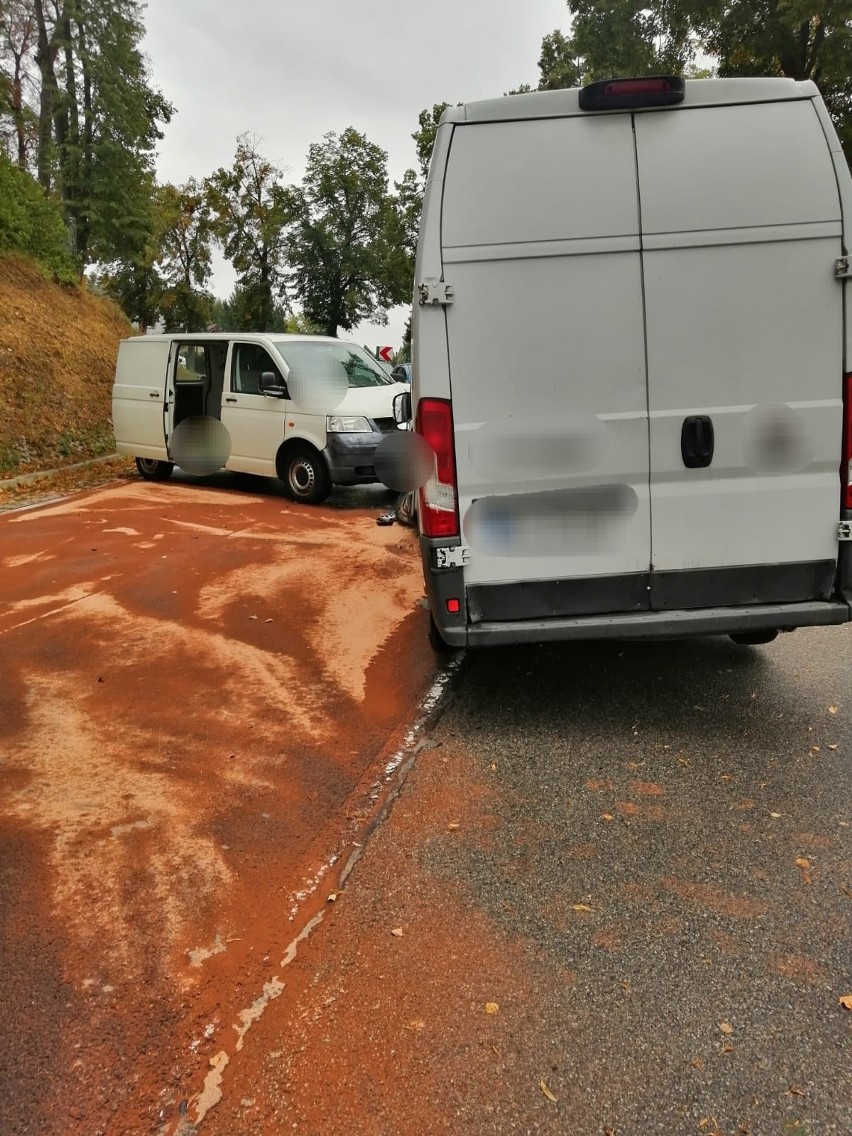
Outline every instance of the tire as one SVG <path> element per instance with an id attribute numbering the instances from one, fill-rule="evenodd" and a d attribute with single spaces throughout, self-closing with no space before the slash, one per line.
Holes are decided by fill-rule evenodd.
<path id="1" fill-rule="evenodd" d="M 738 645 L 762 645 L 770 643 L 779 635 L 777 630 L 753 631 L 752 632 L 736 633 L 730 635 L 731 640 Z"/>
<path id="2" fill-rule="evenodd" d="M 288 497 L 292 500 L 300 503 L 317 504 L 325 500 L 331 491 L 332 483 L 328 470 L 321 455 L 311 448 L 306 446 L 287 450 L 279 461 L 279 477 L 283 480 Z"/>
<path id="3" fill-rule="evenodd" d="M 135 460 L 138 472 L 143 479 L 150 481 L 165 481 L 170 478 L 174 468 L 174 463 L 155 459 L 137 457 Z"/>
<path id="4" fill-rule="evenodd" d="M 433 617 L 430 611 L 429 620 L 428 637 L 430 645 L 437 655 L 448 655 L 454 653 L 456 648 L 447 643 L 442 637 Z"/>

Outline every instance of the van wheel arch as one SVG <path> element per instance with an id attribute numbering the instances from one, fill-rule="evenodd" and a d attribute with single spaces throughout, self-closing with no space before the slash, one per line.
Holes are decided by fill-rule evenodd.
<path id="1" fill-rule="evenodd" d="M 276 472 L 278 477 L 284 484 L 288 497 L 293 500 L 302 503 L 319 504 L 327 498 L 332 489 L 332 481 L 325 458 L 316 448 L 304 439 L 294 439 L 286 442 L 280 447 L 276 456 Z"/>

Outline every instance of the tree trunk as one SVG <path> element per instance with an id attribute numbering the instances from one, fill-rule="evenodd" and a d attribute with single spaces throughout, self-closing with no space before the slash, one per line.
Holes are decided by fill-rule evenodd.
<path id="1" fill-rule="evenodd" d="M 17 165 L 22 170 L 26 170 L 27 164 L 25 119 L 24 112 L 22 86 L 22 56 L 16 53 L 14 57 L 14 73 L 12 85 L 12 102 L 11 107 L 17 142 Z"/>
<path id="2" fill-rule="evenodd" d="M 41 77 L 37 163 L 37 175 L 39 182 L 47 192 L 51 187 L 51 153 L 53 137 L 54 115 L 58 94 L 58 88 L 54 67 L 56 48 L 53 35 L 48 33 L 43 0 L 34 0 L 34 9 L 37 21 L 38 35 L 36 61 Z"/>

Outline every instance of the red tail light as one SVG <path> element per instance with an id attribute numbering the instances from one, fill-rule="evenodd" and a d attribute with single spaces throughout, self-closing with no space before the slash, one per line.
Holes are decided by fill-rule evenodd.
<path id="1" fill-rule="evenodd" d="M 423 535 L 430 537 L 459 536 L 459 526 L 456 472 L 454 451 L 452 410 L 450 402 L 442 399 L 422 398 L 418 403 L 415 426 L 416 432 L 424 438 L 436 455 L 435 469 L 431 477 L 420 490 L 420 516 Z"/>
<path id="2" fill-rule="evenodd" d="M 841 476 L 842 508 L 852 510 L 852 374 L 847 374 L 844 379 L 843 399 L 844 417 Z"/>

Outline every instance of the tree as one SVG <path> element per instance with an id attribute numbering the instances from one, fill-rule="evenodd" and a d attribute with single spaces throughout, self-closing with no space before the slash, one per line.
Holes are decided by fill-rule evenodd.
<path id="1" fill-rule="evenodd" d="M 294 220 L 289 246 L 292 283 L 307 318 L 325 329 L 326 334 L 336 336 L 339 329 L 350 330 L 365 319 L 385 324 L 388 306 L 408 300 L 411 288 L 403 224 L 388 190 L 387 154 L 350 126 L 339 136 L 333 132 L 309 149 L 306 173 L 300 188 L 293 192 Z"/>
<path id="2" fill-rule="evenodd" d="M 628 0 L 567 0 L 573 28 L 568 38 L 558 31 L 545 38 L 542 48 L 540 89 L 551 89 L 615 76 L 669 73 L 696 74 L 698 56 L 709 56 L 714 69 L 720 76 L 749 75 L 784 76 L 798 80 L 812 79 L 819 87 L 848 153 L 852 139 L 852 0 L 715 0 L 650 0 L 646 3 L 632 3 Z"/>
<path id="3" fill-rule="evenodd" d="M 158 264 L 162 281 L 161 312 L 166 331 L 201 331 L 210 323 L 212 298 L 206 288 L 211 275 L 212 221 L 209 204 L 203 185 L 191 178 L 185 185 L 178 187 L 168 184 L 157 188 L 156 193 Z"/>
<path id="4" fill-rule="evenodd" d="M 29 103 L 34 91 L 31 67 L 37 36 L 35 16 L 30 0 L 1 0 L 0 5 L 0 147 L 16 162 L 20 169 L 28 169 L 37 129 L 37 119 Z"/>
<path id="5" fill-rule="evenodd" d="M 280 308 L 286 309 L 286 250 L 287 230 L 293 216 L 292 193 L 282 184 L 283 172 L 259 153 L 257 138 L 244 134 L 238 137 L 234 165 L 230 169 L 220 168 L 205 183 L 207 198 L 213 219 L 212 227 L 237 273 L 240 317 L 244 324 L 241 330 L 272 330 Z"/>
<path id="6" fill-rule="evenodd" d="M 108 261 L 100 263 L 98 271 L 93 273 L 90 278 L 93 289 L 108 296 L 121 306 L 128 318 L 137 324 L 140 331 L 155 325 L 161 316 L 164 282 L 158 266 L 161 250 L 162 215 L 157 210 L 156 191 L 152 175 L 146 175 L 143 198 L 147 204 L 133 247 Z"/>
<path id="7" fill-rule="evenodd" d="M 145 62 L 139 47 L 143 32 L 140 0 L 0 0 L 0 119 L 8 149 L 13 138 L 19 166 L 33 166 L 45 192 L 58 191 L 81 269 L 94 261 L 109 262 L 139 254 L 147 238 L 148 203 L 143 196 L 152 179 L 155 143 L 162 137 L 158 125 L 168 122 L 174 109 L 149 83 Z"/>

